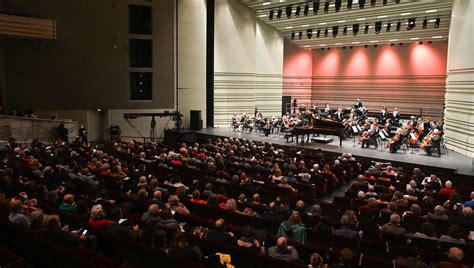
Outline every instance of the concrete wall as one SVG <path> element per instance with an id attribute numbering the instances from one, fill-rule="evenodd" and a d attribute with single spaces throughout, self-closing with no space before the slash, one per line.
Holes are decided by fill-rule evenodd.
<path id="1" fill-rule="evenodd" d="M 122 109 L 153 108 L 172 109 L 175 103 L 174 50 L 174 1 L 116 0 L 88 0 L 74 1 L 52 0 L 3 0 L 3 12 L 26 14 L 41 18 L 53 19 L 57 21 L 58 39 L 49 41 L 9 38 L 5 38 L 5 58 L 8 108 L 13 109 L 31 108 L 35 110 L 71 110 Z M 130 101 L 129 62 L 128 3 L 153 4 L 153 85 L 153 101 Z"/>

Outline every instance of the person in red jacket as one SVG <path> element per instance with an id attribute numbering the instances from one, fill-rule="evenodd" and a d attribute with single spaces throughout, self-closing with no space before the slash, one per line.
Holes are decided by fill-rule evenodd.
<path id="1" fill-rule="evenodd" d="M 439 196 L 444 196 L 449 197 L 452 193 L 456 192 L 456 190 L 452 188 L 452 182 L 448 180 L 448 181 L 445 182 L 445 187 L 441 189 L 440 190 L 438 193 Z"/>
<path id="2" fill-rule="evenodd" d="M 113 222 L 112 221 L 106 218 L 106 214 L 103 210 L 102 205 L 98 204 L 98 205 L 93 206 L 91 212 L 91 216 L 88 223 L 91 226 L 99 229 L 103 229 Z"/>

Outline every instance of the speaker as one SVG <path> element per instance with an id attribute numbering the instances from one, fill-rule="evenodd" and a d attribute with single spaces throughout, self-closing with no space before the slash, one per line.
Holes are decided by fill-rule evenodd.
<path id="1" fill-rule="evenodd" d="M 191 110 L 190 113 L 190 130 L 201 130 L 203 125 L 202 117 L 202 113 L 201 110 Z"/>

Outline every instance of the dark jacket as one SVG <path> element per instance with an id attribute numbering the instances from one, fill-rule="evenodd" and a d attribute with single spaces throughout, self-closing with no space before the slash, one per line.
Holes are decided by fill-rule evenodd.
<path id="1" fill-rule="evenodd" d="M 271 257 L 276 259 L 290 262 L 299 260 L 299 257 L 297 252 L 295 248 L 291 247 L 289 248 L 291 249 L 283 249 L 276 246 L 275 246 L 268 248 L 268 255 Z"/>

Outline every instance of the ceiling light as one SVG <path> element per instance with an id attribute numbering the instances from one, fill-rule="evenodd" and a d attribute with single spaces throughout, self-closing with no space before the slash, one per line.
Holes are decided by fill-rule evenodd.
<path id="1" fill-rule="evenodd" d="M 377 40 L 373 40 L 368 42 L 372 43 L 376 43 L 380 41 Z"/>
<path id="2" fill-rule="evenodd" d="M 434 27 L 437 28 L 439 28 L 440 22 L 440 18 L 437 18 L 435 21 Z"/>
<path id="3" fill-rule="evenodd" d="M 413 37 L 415 38 L 410 38 L 410 40 L 419 40 L 421 38 L 417 37 Z"/>
<path id="4" fill-rule="evenodd" d="M 314 0 L 313 3 L 313 14 L 316 15 L 318 13 L 320 5 L 320 1 L 318 0 Z"/>
<path id="5" fill-rule="evenodd" d="M 398 39 L 390 39 L 389 41 L 392 42 L 396 42 L 400 40 Z"/>
<path id="6" fill-rule="evenodd" d="M 335 4 L 330 4 L 329 7 L 335 7 Z"/>
<path id="7" fill-rule="evenodd" d="M 296 16 L 300 16 L 301 11 L 301 7 L 299 4 L 296 8 L 295 16 L 296 14 Z"/>
<path id="8" fill-rule="evenodd" d="M 381 18 L 386 18 L 389 16 L 387 15 L 383 15 L 376 17 L 380 19 Z"/>
<path id="9" fill-rule="evenodd" d="M 433 13 L 438 11 L 435 9 L 433 10 L 428 10 L 424 12 L 426 13 Z"/>
<path id="10" fill-rule="evenodd" d="M 306 25 L 302 25 L 301 27 L 309 27 L 311 25 L 308 24 L 304 24 Z"/>
<path id="11" fill-rule="evenodd" d="M 282 15 L 282 9 L 280 9 L 282 8 L 278 9 L 277 14 L 277 19 L 280 19 Z"/>
<path id="12" fill-rule="evenodd" d="M 431 38 L 436 39 L 440 39 L 444 37 L 442 36 L 434 36 Z"/>
<path id="13" fill-rule="evenodd" d="M 342 45 L 344 43 L 335 43 L 335 45 Z"/>
<path id="14" fill-rule="evenodd" d="M 410 30 L 414 28 L 415 26 L 416 28 L 416 18 L 409 18 L 408 21 L 408 25 L 407 30 Z"/>
<path id="15" fill-rule="evenodd" d="M 326 44 L 321 44 L 318 46 L 322 46 L 320 47 L 325 46 L 326 46 Z"/>
<path id="16" fill-rule="evenodd" d="M 430 22 L 436 22 L 436 19 L 432 19 L 430 20 L 428 21 Z"/>
<path id="17" fill-rule="evenodd" d="M 329 1 L 326 1 L 324 5 L 324 13 L 328 13 L 329 11 Z"/>
<path id="18" fill-rule="evenodd" d="M 284 28 L 286 29 L 293 29 L 293 26 L 288 26 L 286 27 Z"/>
<path id="19" fill-rule="evenodd" d="M 360 44 L 360 42 L 356 41 L 357 42 L 352 42 L 352 44 Z"/>
<path id="20" fill-rule="evenodd" d="M 313 33 L 312 29 L 308 29 L 306 33 L 307 34 L 307 38 L 310 39 L 312 38 Z"/>
<path id="21" fill-rule="evenodd" d="M 423 21 L 423 25 L 422 28 L 425 29 L 427 28 L 428 22 L 427 18 L 426 17 Z"/>
<path id="22" fill-rule="evenodd" d="M 309 6 L 307 3 L 304 7 L 304 11 L 303 12 L 304 16 L 308 16 L 309 12 Z"/>
<path id="23" fill-rule="evenodd" d="M 325 22 L 321 22 L 323 23 L 319 23 L 319 25 L 326 25 L 328 23 Z"/>
<path id="24" fill-rule="evenodd" d="M 399 15 L 404 16 L 410 15 L 413 13 L 407 12 L 409 13 L 402 13 Z"/>
<path id="25" fill-rule="evenodd" d="M 266 2 L 262 3 L 263 6 L 268 5 L 271 3 L 269 2 Z"/>
<path id="26" fill-rule="evenodd" d="M 339 20 L 341 21 L 337 21 L 337 23 L 345 23 L 347 21 L 345 20 Z"/>
<path id="27" fill-rule="evenodd" d="M 360 21 L 366 20 L 366 18 L 358 18 L 355 20 Z"/>
<path id="28" fill-rule="evenodd" d="M 306 48 L 310 48 L 312 46 L 310 45 L 306 45 L 302 47 Z"/>
<path id="29" fill-rule="evenodd" d="M 266 17 L 266 15 L 264 14 L 258 16 L 261 18 Z M 273 12 L 272 10 L 271 12 Z"/>

